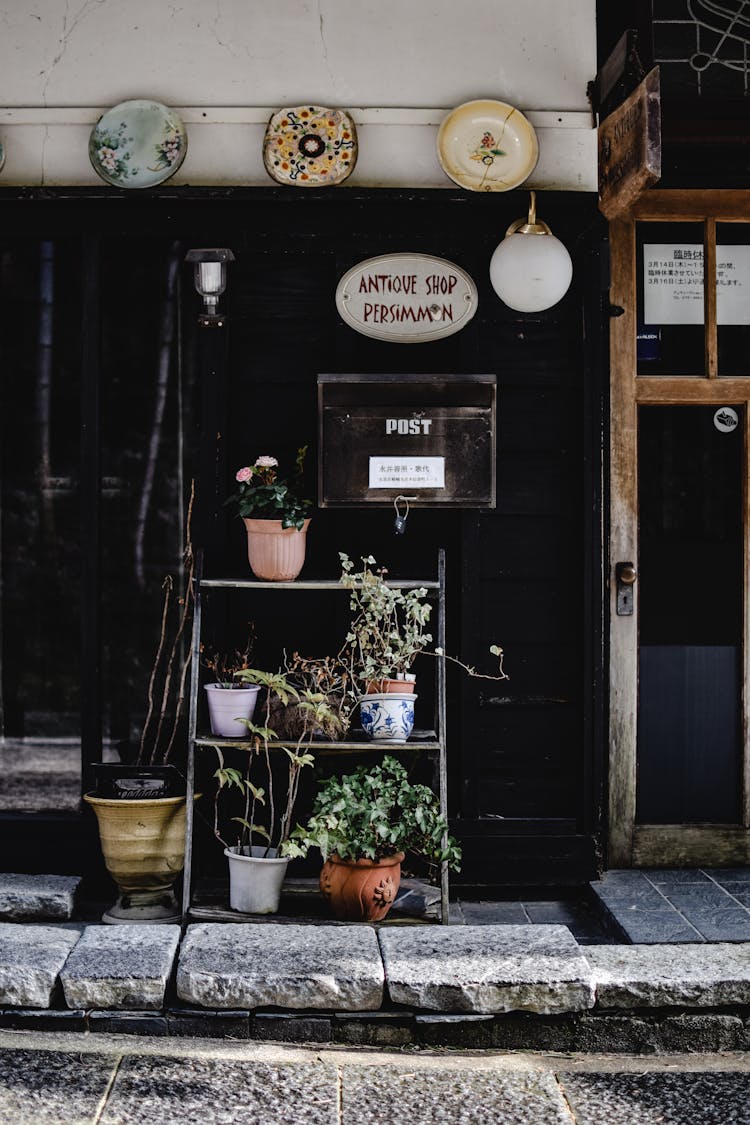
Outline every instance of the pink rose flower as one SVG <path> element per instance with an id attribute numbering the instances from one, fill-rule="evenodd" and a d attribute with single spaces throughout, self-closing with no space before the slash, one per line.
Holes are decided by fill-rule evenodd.
<path id="1" fill-rule="evenodd" d="M 252 469 L 249 467 L 242 467 L 236 474 L 236 480 L 239 482 L 246 482 L 250 480 L 252 476 Z"/>

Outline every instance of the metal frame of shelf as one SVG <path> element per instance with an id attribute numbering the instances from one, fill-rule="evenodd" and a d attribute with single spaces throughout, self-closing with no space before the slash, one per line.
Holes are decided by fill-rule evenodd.
<path id="1" fill-rule="evenodd" d="M 199 551 L 194 578 L 195 587 L 189 703 L 185 848 L 182 903 L 182 919 L 184 924 L 188 919 L 191 904 L 195 782 L 195 750 L 202 747 L 239 747 L 245 744 L 242 740 L 225 739 L 199 734 L 197 725 L 200 678 L 200 651 L 202 627 L 202 590 L 214 588 L 262 590 L 267 593 L 292 590 L 299 593 L 321 591 L 348 592 L 338 580 L 297 580 L 290 582 L 274 582 L 238 579 L 203 579 L 203 553 Z M 381 753 L 391 748 L 401 751 L 437 753 L 438 757 L 438 793 L 440 810 L 447 820 L 447 772 L 445 656 L 436 656 L 437 666 L 435 679 L 434 730 L 415 730 L 406 744 L 370 741 L 364 738 L 336 742 L 316 741 L 311 748 L 316 753 L 326 754 L 347 753 Z M 388 585 L 402 589 L 426 588 L 435 594 L 437 601 L 437 647 L 445 653 L 445 551 L 440 547 L 437 563 L 438 575 L 436 580 L 403 579 L 389 581 Z M 449 922 L 449 879 L 448 864 L 443 862 L 440 871 L 440 917 L 442 925 Z M 280 740 L 276 745 L 280 748 L 297 744 Z"/>

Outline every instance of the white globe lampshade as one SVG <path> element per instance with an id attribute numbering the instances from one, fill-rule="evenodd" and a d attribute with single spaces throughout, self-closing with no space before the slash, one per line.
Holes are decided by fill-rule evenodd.
<path id="1" fill-rule="evenodd" d="M 572 279 L 572 261 L 566 248 L 550 231 L 548 225 L 536 220 L 535 195 L 532 191 L 528 221 L 519 220 L 510 226 L 504 239 L 495 250 L 490 261 L 489 271 L 491 284 L 501 300 L 513 310 L 521 312 L 539 312 L 552 307 L 566 294 Z"/>

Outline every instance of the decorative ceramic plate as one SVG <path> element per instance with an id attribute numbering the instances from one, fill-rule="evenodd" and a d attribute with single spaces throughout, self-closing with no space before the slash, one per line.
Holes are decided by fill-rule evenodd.
<path id="1" fill-rule="evenodd" d="M 477 100 L 462 104 L 452 111 L 440 126 L 437 139 L 437 155 L 442 168 L 454 182 L 467 189 L 477 191 L 505 191 L 515 188 L 526 180 L 533 170 L 538 160 L 538 142 L 534 129 L 520 111 L 503 102 L 491 100 Z"/>
<path id="2" fill-rule="evenodd" d="M 264 139 L 263 157 L 266 170 L 273 179 L 282 184 L 306 187 L 339 184 L 348 177 L 356 163 L 357 153 L 356 127 L 349 114 L 344 111 L 315 106 L 303 106 L 283 109 L 271 116 Z"/>
<path id="3" fill-rule="evenodd" d="M 144 188 L 158 185 L 173 175 L 183 162 L 187 149 L 187 133 L 181 120 L 175 111 L 157 102 L 140 99 L 123 102 L 104 113 L 92 131 L 89 141 L 89 154 L 92 165 L 101 178 L 111 185 L 124 188 Z"/>

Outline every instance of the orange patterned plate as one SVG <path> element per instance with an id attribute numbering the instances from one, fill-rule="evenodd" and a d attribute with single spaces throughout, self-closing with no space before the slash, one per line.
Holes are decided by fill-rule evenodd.
<path id="1" fill-rule="evenodd" d="M 342 110 L 309 105 L 280 110 L 271 117 L 265 133 L 263 154 L 266 171 L 277 183 L 303 187 L 332 185 L 339 184 L 349 176 L 356 162 L 357 154 L 356 128 L 349 114 Z"/>

